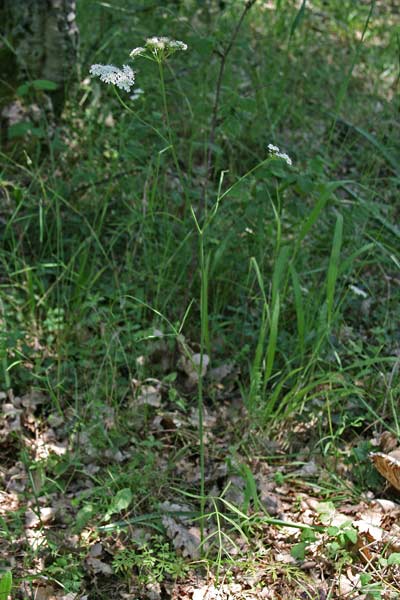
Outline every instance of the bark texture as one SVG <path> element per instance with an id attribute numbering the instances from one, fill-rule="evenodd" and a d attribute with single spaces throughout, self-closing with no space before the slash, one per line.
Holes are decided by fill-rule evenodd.
<path id="1" fill-rule="evenodd" d="M 58 89 L 50 94 L 55 114 L 60 115 L 64 104 L 66 89 L 76 76 L 79 36 L 76 21 L 76 11 L 75 0 L 0 0 L 0 26 L 4 40 L 0 49 L 0 70 L 2 74 L 0 103 L 4 106 L 16 87 L 22 83 L 38 79 L 45 79 L 57 83 Z"/>

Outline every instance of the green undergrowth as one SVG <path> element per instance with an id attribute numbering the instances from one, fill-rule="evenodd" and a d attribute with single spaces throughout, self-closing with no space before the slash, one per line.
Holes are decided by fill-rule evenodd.
<path id="1" fill-rule="evenodd" d="M 79 437 L 105 460 L 92 476 L 92 485 L 76 494 L 69 526 L 77 536 L 89 526 L 104 527 L 123 513 L 129 517 L 155 513 L 160 499 L 173 496 L 173 486 L 195 495 L 197 482 L 188 485 L 173 472 L 177 461 L 198 451 L 195 431 L 178 431 L 167 451 L 153 424 L 155 409 L 131 404 L 145 380 L 162 382 L 163 409 L 187 417 L 196 403 L 196 390 L 187 388 L 179 363 L 183 345 L 211 358 L 211 367 L 235 364 L 234 394 L 246 409 L 246 433 L 232 429 L 235 448 L 249 463 L 254 455 L 267 456 L 263 441 L 286 430 L 289 452 L 296 444 L 297 428 L 314 422 L 303 443 L 331 465 L 329 478 L 319 485 L 320 496 L 346 498 L 380 484 L 367 462 L 372 428 L 400 436 L 398 416 L 399 230 L 398 196 L 400 165 L 398 110 L 399 44 L 394 17 L 385 3 L 317 2 L 303 10 L 288 0 L 255 5 L 248 13 L 226 63 L 212 153 L 212 170 L 207 170 L 210 128 L 221 52 L 229 42 L 237 20 L 239 1 L 218 9 L 215 3 L 135 3 L 119 0 L 109 4 L 77 3 L 82 40 L 80 87 L 71 94 L 59 131 L 53 139 L 21 138 L 2 150 L 1 174 L 4 201 L 0 210 L 0 374 L 2 390 L 21 397 L 35 388 L 49 399 L 36 415 L 43 425 L 49 415 L 62 417 L 72 453 L 33 464 L 25 453 L 28 469 L 44 473 L 40 494 L 66 493 L 86 469 Z M 144 90 L 135 100 L 88 76 L 91 63 L 129 64 L 129 52 L 151 35 L 166 35 L 189 44 L 187 52 L 178 52 L 165 63 L 164 73 L 169 129 L 155 62 L 135 60 L 137 86 Z M 184 577 L 188 564 L 177 559 L 161 525 L 152 536 L 114 555 L 113 568 L 118 578 L 135 569 L 141 582 Z M 61 554 L 55 540 L 48 574 L 59 582 L 68 563 L 68 591 L 79 591 L 84 578 L 81 556 Z M 335 461 L 343 459 L 355 470 L 352 490 L 335 477 Z M 211 413 L 220 400 L 206 377 L 201 398 Z M 271 142 L 289 154 L 293 165 L 267 152 Z M 120 464 L 106 455 L 129 448 L 132 455 Z M 348 542 L 332 531 L 339 554 Z M 199 229 L 209 220 L 199 254 Z M 159 455 L 167 454 L 160 476 Z M 8 536 L 19 526 L 11 522 Z"/>

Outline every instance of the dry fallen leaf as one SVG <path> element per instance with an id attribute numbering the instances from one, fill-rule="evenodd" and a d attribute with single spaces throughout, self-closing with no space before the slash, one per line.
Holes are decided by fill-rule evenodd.
<path id="1" fill-rule="evenodd" d="M 200 530 L 196 527 L 192 527 L 188 528 L 180 524 L 174 519 L 168 516 L 162 517 L 162 522 L 166 530 L 167 534 L 175 548 L 178 551 L 185 557 L 193 559 L 198 559 L 200 555 L 199 549 L 200 545 Z"/>
<path id="2" fill-rule="evenodd" d="M 97 558 L 90 556 L 86 558 L 86 563 L 92 572 L 96 574 L 109 575 L 113 575 L 113 570 L 111 566 Z"/>
<path id="3" fill-rule="evenodd" d="M 400 448 L 387 454 L 379 452 L 370 454 L 370 457 L 376 468 L 383 477 L 398 491 L 400 491 Z"/>
<path id="4" fill-rule="evenodd" d="M 154 407 L 159 408 L 161 405 L 161 395 L 160 386 L 148 385 L 143 385 L 140 389 L 140 393 L 137 398 L 136 401 L 139 406 L 145 405 Z"/>
<path id="5" fill-rule="evenodd" d="M 230 374 L 231 374 L 234 369 L 234 363 L 226 363 L 214 368 L 209 371 L 208 377 L 211 381 L 218 382 L 222 381 L 224 379 Z"/>
<path id="6" fill-rule="evenodd" d="M 182 355 L 178 363 L 179 368 L 186 373 L 188 377 L 187 386 L 192 387 L 198 383 L 200 372 L 201 355 L 196 353 L 191 356 L 190 358 L 184 355 Z M 202 378 L 206 374 L 208 365 L 210 360 L 208 355 L 204 354 L 202 363 L 201 374 Z"/>

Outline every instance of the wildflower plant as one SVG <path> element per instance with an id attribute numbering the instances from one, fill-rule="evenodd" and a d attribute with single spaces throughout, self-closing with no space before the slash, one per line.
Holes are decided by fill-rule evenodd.
<path id="1" fill-rule="evenodd" d="M 154 127 L 146 123 L 145 124 L 155 131 L 163 141 L 168 143 L 168 148 L 171 152 L 178 177 L 184 192 L 186 209 L 188 206 L 188 196 L 185 185 L 183 174 L 180 167 L 173 136 L 170 120 L 165 86 L 165 82 L 163 64 L 168 58 L 178 50 L 186 51 L 188 47 L 184 42 L 177 40 L 173 40 L 167 37 L 151 37 L 146 40 L 144 47 L 137 47 L 132 50 L 130 54 L 131 59 L 142 57 L 157 63 L 159 73 L 160 89 L 162 98 L 164 114 L 164 119 L 166 127 L 166 136 Z M 124 65 L 121 70 L 113 65 L 107 65 L 93 64 L 90 69 L 91 76 L 98 76 L 103 82 L 115 85 L 114 89 L 121 104 L 130 112 L 135 114 L 133 110 L 124 102 L 117 92 L 116 88 L 122 89 L 129 93 L 135 82 L 135 73 L 129 65 Z M 131 100 L 136 100 L 143 92 L 142 88 L 137 88 L 130 97 Z M 137 115 L 135 115 L 139 120 L 143 122 Z"/>
<path id="2" fill-rule="evenodd" d="M 232 190 L 258 169 L 274 158 L 283 159 L 289 166 L 293 165 L 290 157 L 276 146 L 269 144 L 267 156 L 248 171 L 222 193 L 222 187 L 225 171 L 221 172 L 218 190 L 212 207 L 209 211 L 206 203 L 204 212 L 195 208 L 190 203 L 183 176 L 179 163 L 174 142 L 174 138 L 169 116 L 163 66 L 165 61 L 178 50 L 187 51 L 187 45 L 183 42 L 164 37 L 152 37 L 147 39 L 144 47 L 135 47 L 130 54 L 131 59 L 146 58 L 158 64 L 160 87 L 164 111 L 164 117 L 167 133 L 166 137 L 149 123 L 145 124 L 156 131 L 161 139 L 169 144 L 165 149 L 170 149 L 176 170 L 185 194 L 185 208 L 190 208 L 199 242 L 200 300 L 200 320 L 201 324 L 200 341 L 200 363 L 198 367 L 198 426 L 200 469 L 200 517 L 201 545 L 204 541 L 204 529 L 206 494 L 205 489 L 205 453 L 203 419 L 203 366 L 206 355 L 206 349 L 210 354 L 209 333 L 208 292 L 208 273 L 211 260 L 211 251 L 208 247 L 208 233 L 212 222 L 217 214 L 220 203 Z M 135 81 L 135 72 L 125 64 L 121 70 L 111 65 L 100 65 L 96 64 L 91 67 L 90 71 L 91 75 L 100 77 L 102 81 L 129 92 Z M 118 98 L 123 107 L 133 114 L 143 122 L 140 118 L 115 90 Z M 136 89 L 130 99 L 136 99 L 142 92 L 141 88 Z"/>

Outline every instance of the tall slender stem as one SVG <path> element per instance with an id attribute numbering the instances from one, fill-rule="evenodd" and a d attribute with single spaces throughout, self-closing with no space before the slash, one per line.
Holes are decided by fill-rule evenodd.
<path id="1" fill-rule="evenodd" d="M 204 257 L 204 229 L 200 234 L 199 244 L 200 260 L 201 289 L 200 296 L 201 329 L 200 342 L 200 358 L 198 388 L 198 416 L 199 450 L 200 472 L 200 534 L 201 544 L 203 544 L 204 536 L 205 491 L 205 456 L 203 410 L 204 412 L 203 391 L 203 363 L 207 329 L 208 325 L 207 304 L 206 294 L 207 292 L 207 276 Z"/>
<path id="2" fill-rule="evenodd" d="M 187 193 L 182 171 L 180 167 L 172 134 L 172 130 L 170 122 L 166 91 L 165 85 L 164 72 L 162 60 L 157 60 L 158 64 L 160 81 L 161 92 L 162 96 L 163 106 L 167 130 L 167 134 L 169 143 L 171 150 L 173 159 L 178 176 L 182 186 L 183 191 L 185 198 L 186 206 L 188 206 L 188 200 Z"/>

